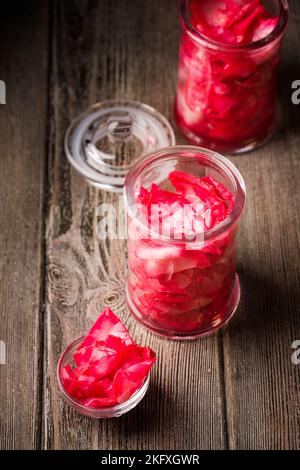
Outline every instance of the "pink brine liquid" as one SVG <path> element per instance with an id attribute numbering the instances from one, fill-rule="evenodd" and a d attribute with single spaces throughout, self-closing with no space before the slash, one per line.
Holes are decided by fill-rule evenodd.
<path id="1" fill-rule="evenodd" d="M 181 8 L 181 20 L 183 28 L 180 51 L 177 99 L 175 106 L 175 116 L 178 124 L 184 134 L 191 142 L 225 152 L 236 152 L 251 149 L 268 138 L 274 130 L 276 107 L 277 74 L 279 59 L 281 34 L 287 19 L 280 16 L 280 12 L 287 14 L 287 9 L 283 9 L 281 0 L 265 2 L 257 0 L 183 0 Z"/>
<path id="2" fill-rule="evenodd" d="M 129 270 L 127 282 L 127 296 L 130 308 L 135 316 L 150 329 L 167 336 L 176 337 L 200 336 L 220 327 L 231 317 L 238 302 L 239 292 L 238 280 L 236 276 L 236 246 L 237 224 L 232 225 L 211 240 L 205 241 L 205 233 L 220 225 L 231 215 L 235 202 L 234 195 L 222 184 L 209 175 L 200 178 L 182 171 L 169 172 L 167 179 L 167 190 L 154 183 L 147 188 L 141 186 L 136 195 L 139 217 L 128 215 L 128 254 Z"/>

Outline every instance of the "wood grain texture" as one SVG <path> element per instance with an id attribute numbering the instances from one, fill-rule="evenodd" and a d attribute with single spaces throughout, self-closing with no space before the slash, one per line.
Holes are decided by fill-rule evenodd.
<path id="1" fill-rule="evenodd" d="M 1 5 L 0 36 L 0 78 L 6 82 L 7 104 L 0 106 L 0 254 L 0 339 L 6 343 L 7 363 L 0 366 L 0 449 L 33 449 L 40 446 L 41 428 L 41 380 L 42 358 L 41 346 L 42 330 L 42 312 L 41 299 L 43 272 L 43 224 L 44 170 L 47 116 L 47 38 L 48 32 L 47 13 L 47 2 L 18 2 L 17 9 L 13 1 L 5 7 Z"/>
<path id="2" fill-rule="evenodd" d="M 281 109 L 281 127 L 276 136 L 264 147 L 254 152 L 231 158 L 246 179 L 248 202 L 241 230 L 239 271 L 242 287 L 241 305 L 229 326 L 216 336 L 193 342 L 175 342 L 163 340 L 148 332 L 132 319 L 124 302 L 124 275 L 126 267 L 126 242 L 117 240 L 99 241 L 97 234 L 97 209 L 101 203 L 118 203 L 118 196 L 96 190 L 88 186 L 70 167 L 64 154 L 63 141 L 67 127 L 74 117 L 96 101 L 114 98 L 125 98 L 143 101 L 155 107 L 172 121 L 172 104 L 176 89 L 179 29 L 177 18 L 177 0 L 57 0 L 50 2 L 50 12 L 46 2 L 19 0 L 17 16 L 13 0 L 0 19 L 0 79 L 7 83 L 7 104 L 0 107 L 0 339 L 7 343 L 7 366 L 0 365 L 0 448 L 97 449 L 300 449 L 300 368 L 291 363 L 292 341 L 300 338 L 299 285 L 299 198 L 300 106 L 291 105 L 291 82 L 300 79 L 299 41 L 300 37 L 300 6 L 297 0 L 290 1 L 291 18 L 283 52 L 280 89 Z M 66 345 L 87 330 L 105 305 L 109 305 L 121 317 L 138 343 L 150 345 L 160 358 L 152 373 L 148 395 L 137 408 L 119 419 L 95 421 L 76 414 L 61 400 L 56 383 L 56 367 L 59 356 Z M 46 198 L 47 206 L 43 213 L 43 202 Z"/>
<path id="3" fill-rule="evenodd" d="M 51 149 L 49 169 L 50 195 L 47 228 L 47 297 L 46 314 L 47 320 L 45 362 L 43 447 L 59 449 L 181 449 L 222 448 L 226 445 L 222 394 L 223 376 L 219 361 L 220 353 L 218 336 L 198 342 L 167 342 L 148 332 L 132 319 L 124 303 L 125 242 L 116 240 L 98 242 L 96 231 L 97 223 L 96 209 L 101 202 L 118 202 L 118 196 L 91 189 L 69 166 L 63 152 L 63 138 L 68 124 L 81 111 L 94 102 L 110 98 L 125 98 L 143 101 L 153 106 L 170 118 L 175 91 L 178 48 L 177 1 L 128 2 L 124 0 L 56 2 L 54 12 L 51 129 Z M 63 403 L 58 393 L 55 375 L 55 369 L 60 353 L 69 342 L 87 330 L 105 304 L 110 306 L 118 314 L 129 328 L 135 340 L 142 344 L 149 344 L 157 353 L 159 361 L 152 374 L 151 385 L 146 399 L 132 412 L 118 419 L 98 422 L 78 415 Z"/>
<path id="4" fill-rule="evenodd" d="M 240 238 L 240 262 L 239 269 L 242 287 L 241 305 L 238 313 L 223 334 L 225 369 L 225 385 L 229 439 L 229 447 L 235 449 L 300 449 L 300 368 L 291 363 L 292 342 L 300 337 L 299 246 L 299 212 L 300 194 L 299 190 L 300 108 L 291 103 L 291 83 L 300 77 L 299 41 L 300 37 L 300 6 L 298 1 L 290 1 L 290 21 L 282 57 L 280 92 L 281 104 L 281 122 L 278 134 L 266 145 L 255 152 L 232 159 L 245 177 L 248 196 L 248 202 Z"/>

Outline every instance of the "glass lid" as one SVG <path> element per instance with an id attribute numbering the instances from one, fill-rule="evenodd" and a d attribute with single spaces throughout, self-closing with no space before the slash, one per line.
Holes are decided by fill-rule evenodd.
<path id="1" fill-rule="evenodd" d="M 97 103 L 75 119 L 70 126 L 65 137 L 65 151 L 70 162 L 77 171 L 91 184 L 101 189 L 114 192 L 122 192 L 125 177 L 131 165 L 141 156 L 164 147 L 175 145 L 175 136 L 172 128 L 166 118 L 153 108 L 145 104 L 131 101 L 116 100 Z"/>

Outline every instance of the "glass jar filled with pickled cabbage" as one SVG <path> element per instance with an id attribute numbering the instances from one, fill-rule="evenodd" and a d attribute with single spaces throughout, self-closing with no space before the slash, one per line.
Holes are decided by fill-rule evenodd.
<path id="1" fill-rule="evenodd" d="M 226 153 L 237 153 L 253 149 L 270 138 L 276 128 L 276 111 L 277 79 L 281 45 L 288 18 L 288 5 L 286 0 L 181 0 L 180 17 L 182 30 L 179 63 L 178 86 L 175 108 L 175 117 L 178 125 L 184 135 L 191 143 Z"/>

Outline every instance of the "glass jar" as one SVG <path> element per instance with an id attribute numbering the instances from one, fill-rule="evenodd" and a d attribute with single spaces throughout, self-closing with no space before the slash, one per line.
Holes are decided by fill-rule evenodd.
<path id="1" fill-rule="evenodd" d="M 151 330 L 164 336 L 180 339 L 194 338 L 208 334 L 221 327 L 231 318 L 239 302 L 240 289 L 238 277 L 236 273 L 237 235 L 239 222 L 245 203 L 245 187 L 243 179 L 234 165 L 221 155 L 206 149 L 190 146 L 174 146 L 157 151 L 140 158 L 130 170 L 125 180 L 124 197 L 127 220 L 128 248 L 128 272 L 126 286 L 127 303 L 133 315 L 143 324 Z M 145 222 L 142 207 L 138 204 L 141 187 L 148 188 L 155 182 L 160 188 L 170 190 L 168 176 L 173 170 L 179 170 L 198 177 L 211 176 L 226 187 L 232 194 L 234 199 L 233 209 L 224 221 L 209 230 L 197 233 L 197 240 L 188 240 L 167 237 Z"/>
<path id="2" fill-rule="evenodd" d="M 241 45 L 231 45 L 218 42 L 203 35 L 194 27 L 191 21 L 190 0 L 181 0 L 180 9 L 180 19 L 182 31 L 179 61 L 178 86 L 175 107 L 175 119 L 184 136 L 192 143 L 225 153 L 237 153 L 250 150 L 262 144 L 273 135 L 276 125 L 276 109 L 277 79 L 281 44 L 288 18 L 288 5 L 286 0 L 268 0 L 262 2 L 270 13 L 279 17 L 277 25 L 267 36 L 254 42 Z"/>
<path id="3" fill-rule="evenodd" d="M 150 378 L 150 373 L 146 378 L 140 389 L 135 392 L 130 398 L 123 403 L 108 407 L 100 408 L 89 407 L 80 403 L 70 396 L 64 386 L 62 379 L 62 371 L 67 363 L 72 364 L 74 354 L 78 347 L 83 341 L 85 337 L 83 336 L 73 341 L 63 352 L 59 360 L 57 368 L 57 379 L 60 390 L 65 400 L 73 409 L 82 414 L 97 419 L 119 417 L 137 406 L 137 405 L 143 398 L 148 390 Z"/>

